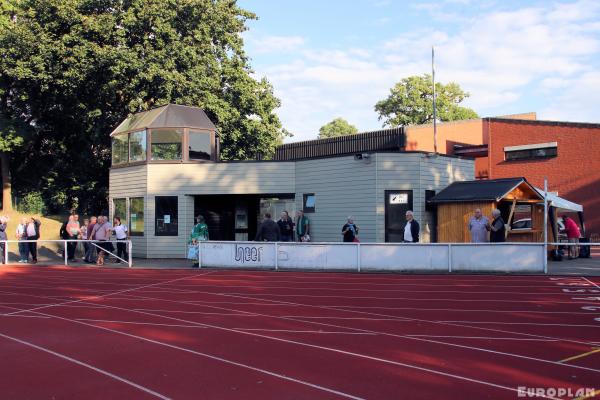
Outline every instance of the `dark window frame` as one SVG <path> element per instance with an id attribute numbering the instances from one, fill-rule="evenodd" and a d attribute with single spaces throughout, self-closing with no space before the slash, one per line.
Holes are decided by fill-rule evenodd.
<path id="1" fill-rule="evenodd" d="M 178 211 L 179 206 L 178 201 L 178 196 L 155 196 L 155 214 L 154 223 L 155 229 L 154 236 L 179 236 L 178 215 Z M 170 222 L 168 223 L 169 227 L 163 232 L 161 227 L 159 230 L 159 225 L 160 217 L 166 215 L 170 215 Z M 159 201 L 164 201 L 168 199 L 170 201 L 174 201 L 175 210 L 173 214 L 173 209 L 169 210 L 169 214 L 165 214 L 165 204 L 160 204 L 159 206 Z M 162 223 L 164 226 L 164 218 Z M 167 207 L 172 206 L 172 204 L 168 206 Z"/>
<path id="2" fill-rule="evenodd" d="M 531 149 L 515 150 L 505 151 L 505 161 L 518 161 L 527 160 L 544 159 L 553 158 L 558 156 L 558 150 L 556 146 L 549 146 L 547 147 L 543 147 Z M 545 154 L 538 154 L 536 153 L 544 150 Z"/>
<path id="3" fill-rule="evenodd" d="M 316 211 L 316 197 L 315 193 L 307 193 L 303 194 L 303 212 L 306 213 L 315 213 Z M 313 197 L 314 199 L 314 203 L 312 207 L 307 206 L 307 201 L 309 197 Z"/>

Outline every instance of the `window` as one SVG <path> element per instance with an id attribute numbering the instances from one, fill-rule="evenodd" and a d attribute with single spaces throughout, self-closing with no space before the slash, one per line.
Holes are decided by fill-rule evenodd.
<path id="1" fill-rule="evenodd" d="M 116 217 L 120 217 L 122 222 L 126 223 L 127 219 L 126 208 L 126 199 L 124 198 L 117 198 L 113 199 L 113 220 L 115 216 Z"/>
<path id="2" fill-rule="evenodd" d="M 155 236 L 178 236 L 178 196 L 157 196 L 155 199 Z"/>
<path id="3" fill-rule="evenodd" d="M 142 161 L 146 161 L 146 151 L 147 147 L 146 140 L 146 131 L 139 131 L 130 133 L 129 144 L 129 158 L 130 162 Z"/>
<path id="4" fill-rule="evenodd" d="M 122 135 L 117 135 L 112 138 L 112 164 L 115 165 L 127 163 L 128 159 L 128 134 L 120 134 Z"/>
<path id="5" fill-rule="evenodd" d="M 515 207 L 515 211 L 513 217 L 511 225 L 511 230 L 527 230 L 532 229 L 532 219 L 533 209 L 532 205 L 528 204 L 517 204 Z"/>
<path id="6" fill-rule="evenodd" d="M 504 147 L 505 155 L 505 160 L 508 161 L 549 158 L 557 156 L 557 142 L 553 142 L 549 143 L 545 143 L 529 145 L 515 146 Z"/>
<path id="7" fill-rule="evenodd" d="M 306 213 L 313 213 L 315 212 L 316 198 L 314 193 L 310 193 L 312 194 L 304 194 L 303 197 L 303 211 Z"/>
<path id="8" fill-rule="evenodd" d="M 157 129 L 151 131 L 151 154 L 152 160 L 180 160 L 182 156 L 182 129 Z"/>
<path id="9" fill-rule="evenodd" d="M 212 149 L 211 136 L 210 132 L 203 131 L 199 131 L 189 130 L 189 142 L 188 146 L 189 152 L 189 160 L 212 160 Z"/>
<path id="10" fill-rule="evenodd" d="M 129 226 L 129 231 L 132 236 L 144 236 L 144 198 L 130 198 L 130 206 L 129 213 L 130 211 Z"/>

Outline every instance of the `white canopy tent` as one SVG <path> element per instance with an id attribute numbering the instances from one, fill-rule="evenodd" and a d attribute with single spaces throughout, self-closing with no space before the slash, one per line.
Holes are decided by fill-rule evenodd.
<path id="1" fill-rule="evenodd" d="M 564 212 L 583 212 L 583 206 L 579 204 L 570 201 L 558 196 L 555 192 L 547 192 L 547 198 L 549 202 L 549 207 L 555 207 L 559 212 L 563 211 Z M 544 194 L 544 190 L 537 188 L 535 188 L 542 197 Z"/>

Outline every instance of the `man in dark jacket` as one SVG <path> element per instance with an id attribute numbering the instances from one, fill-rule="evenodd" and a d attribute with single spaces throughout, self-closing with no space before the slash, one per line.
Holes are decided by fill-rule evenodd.
<path id="1" fill-rule="evenodd" d="M 418 222 L 414 219 L 412 211 L 406 211 L 406 219 L 407 221 L 404 229 L 403 242 L 414 243 L 419 242 L 419 237 L 420 227 Z"/>
<path id="2" fill-rule="evenodd" d="M 281 240 L 281 232 L 279 227 L 277 223 L 271 219 L 271 213 L 266 213 L 263 221 L 260 225 L 256 234 L 255 241 L 268 241 L 273 242 Z"/>

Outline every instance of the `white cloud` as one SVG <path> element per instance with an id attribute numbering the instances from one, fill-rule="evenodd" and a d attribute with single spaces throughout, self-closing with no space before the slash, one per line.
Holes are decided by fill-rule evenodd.
<path id="1" fill-rule="evenodd" d="M 361 130 L 375 129 L 381 126 L 373 109 L 376 102 L 387 96 L 391 87 L 403 77 L 430 72 L 431 45 L 436 45 L 436 78 L 442 82 L 456 81 L 472 95 L 464 104 L 484 115 L 499 115 L 517 111 L 512 108 L 516 102 L 535 97 L 530 103 L 543 104 L 539 114 L 540 118 L 594 120 L 598 114 L 592 105 L 600 103 L 600 73 L 594 71 L 594 57 L 600 56 L 600 2 L 583 0 L 575 3 L 549 5 L 496 12 L 488 10 L 461 23 L 450 34 L 430 27 L 400 35 L 370 48 L 362 48 L 314 50 L 298 37 L 272 37 L 268 40 L 260 40 L 265 49 L 295 49 L 286 62 L 257 68 L 259 75 L 266 75 L 273 84 L 283 104 L 279 112 L 285 126 L 296 135 L 293 140 L 316 138 L 319 127 L 334 118 L 340 116 L 347 119 Z"/>

